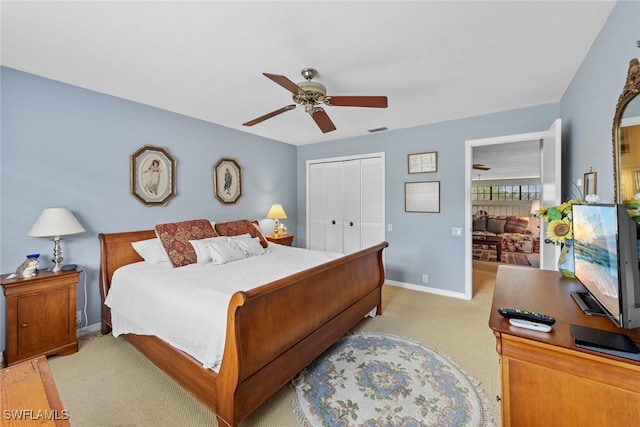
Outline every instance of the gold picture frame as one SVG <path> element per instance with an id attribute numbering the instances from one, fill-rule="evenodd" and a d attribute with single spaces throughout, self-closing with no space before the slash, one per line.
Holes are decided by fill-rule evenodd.
<path id="1" fill-rule="evenodd" d="M 132 196 L 145 206 L 165 206 L 172 198 L 176 196 L 176 184 L 175 179 L 176 161 L 165 148 L 146 145 L 139 149 L 130 156 L 130 191 Z"/>
<path id="2" fill-rule="evenodd" d="M 237 203 L 242 194 L 242 168 L 238 162 L 234 159 L 228 158 L 221 158 L 215 165 L 213 169 L 214 181 L 214 196 L 223 204 L 228 205 Z"/>
<path id="3" fill-rule="evenodd" d="M 405 212 L 436 213 L 440 213 L 440 181 L 425 181 L 421 182 L 405 182 Z"/>
<path id="4" fill-rule="evenodd" d="M 431 152 L 427 152 L 417 153 L 408 154 L 408 174 L 422 173 L 426 173 L 437 172 L 437 154 L 436 150 Z"/>

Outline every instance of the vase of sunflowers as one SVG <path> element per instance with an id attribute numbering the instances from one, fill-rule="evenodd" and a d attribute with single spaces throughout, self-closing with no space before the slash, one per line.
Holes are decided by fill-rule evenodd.
<path id="1" fill-rule="evenodd" d="M 575 276 L 573 253 L 573 239 L 572 214 L 572 205 L 581 203 L 579 199 L 571 199 L 557 206 L 549 208 L 543 205 L 535 214 L 549 224 L 547 227 L 547 235 L 548 239 L 556 244 L 561 246 L 561 253 L 558 260 L 558 269 L 564 276 L 574 278 Z"/>

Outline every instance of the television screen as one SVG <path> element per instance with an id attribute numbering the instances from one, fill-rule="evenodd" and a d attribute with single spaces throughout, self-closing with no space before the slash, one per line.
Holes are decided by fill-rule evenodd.
<path id="1" fill-rule="evenodd" d="M 582 283 L 597 301 L 616 319 L 620 317 L 618 262 L 618 222 L 616 205 L 575 205 L 573 209 L 573 218 L 575 274 L 577 279 Z"/>
<path id="2" fill-rule="evenodd" d="M 629 215 L 623 205 L 586 205 L 572 205 L 572 216 L 574 239 L 574 256 L 575 276 L 584 286 L 594 301 L 603 309 L 605 314 L 619 327 L 630 329 L 640 327 L 640 286 L 637 231 L 635 222 Z"/>

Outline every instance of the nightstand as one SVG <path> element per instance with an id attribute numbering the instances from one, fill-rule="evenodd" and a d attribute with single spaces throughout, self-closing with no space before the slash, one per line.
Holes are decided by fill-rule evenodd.
<path id="1" fill-rule="evenodd" d="M 77 352 L 78 346 L 76 335 L 76 287 L 79 280 L 80 270 L 55 273 L 41 269 L 35 277 L 27 279 L 20 278 L 8 279 L 6 275 L 0 276 L 0 281 L 6 298 L 7 316 L 7 339 L 4 359 L 7 366 L 36 356 L 58 354 L 71 354 Z"/>
<path id="2" fill-rule="evenodd" d="M 290 234 L 284 234 L 280 236 L 265 236 L 266 239 L 270 242 L 282 245 L 288 246 L 292 246 L 295 236 Z"/>

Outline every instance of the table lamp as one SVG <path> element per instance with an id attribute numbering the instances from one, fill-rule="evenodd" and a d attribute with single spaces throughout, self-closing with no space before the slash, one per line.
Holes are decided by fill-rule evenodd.
<path id="1" fill-rule="evenodd" d="M 62 266 L 62 261 L 60 241 L 62 236 L 81 233 L 85 231 L 81 224 L 77 220 L 67 207 L 51 207 L 44 210 L 28 232 L 26 236 L 35 237 L 50 237 L 54 242 L 53 265 L 49 270 L 55 272 L 61 271 Z"/>
<path id="2" fill-rule="evenodd" d="M 281 204 L 273 204 L 270 209 L 266 217 L 269 219 L 275 219 L 274 236 L 280 236 L 280 232 L 279 219 L 283 219 L 287 218 L 286 214 Z"/>
<path id="3" fill-rule="evenodd" d="M 537 213 L 538 210 L 540 210 L 541 204 L 539 199 L 533 199 L 532 202 L 530 210 L 530 215 L 533 217 L 535 217 Z"/>

